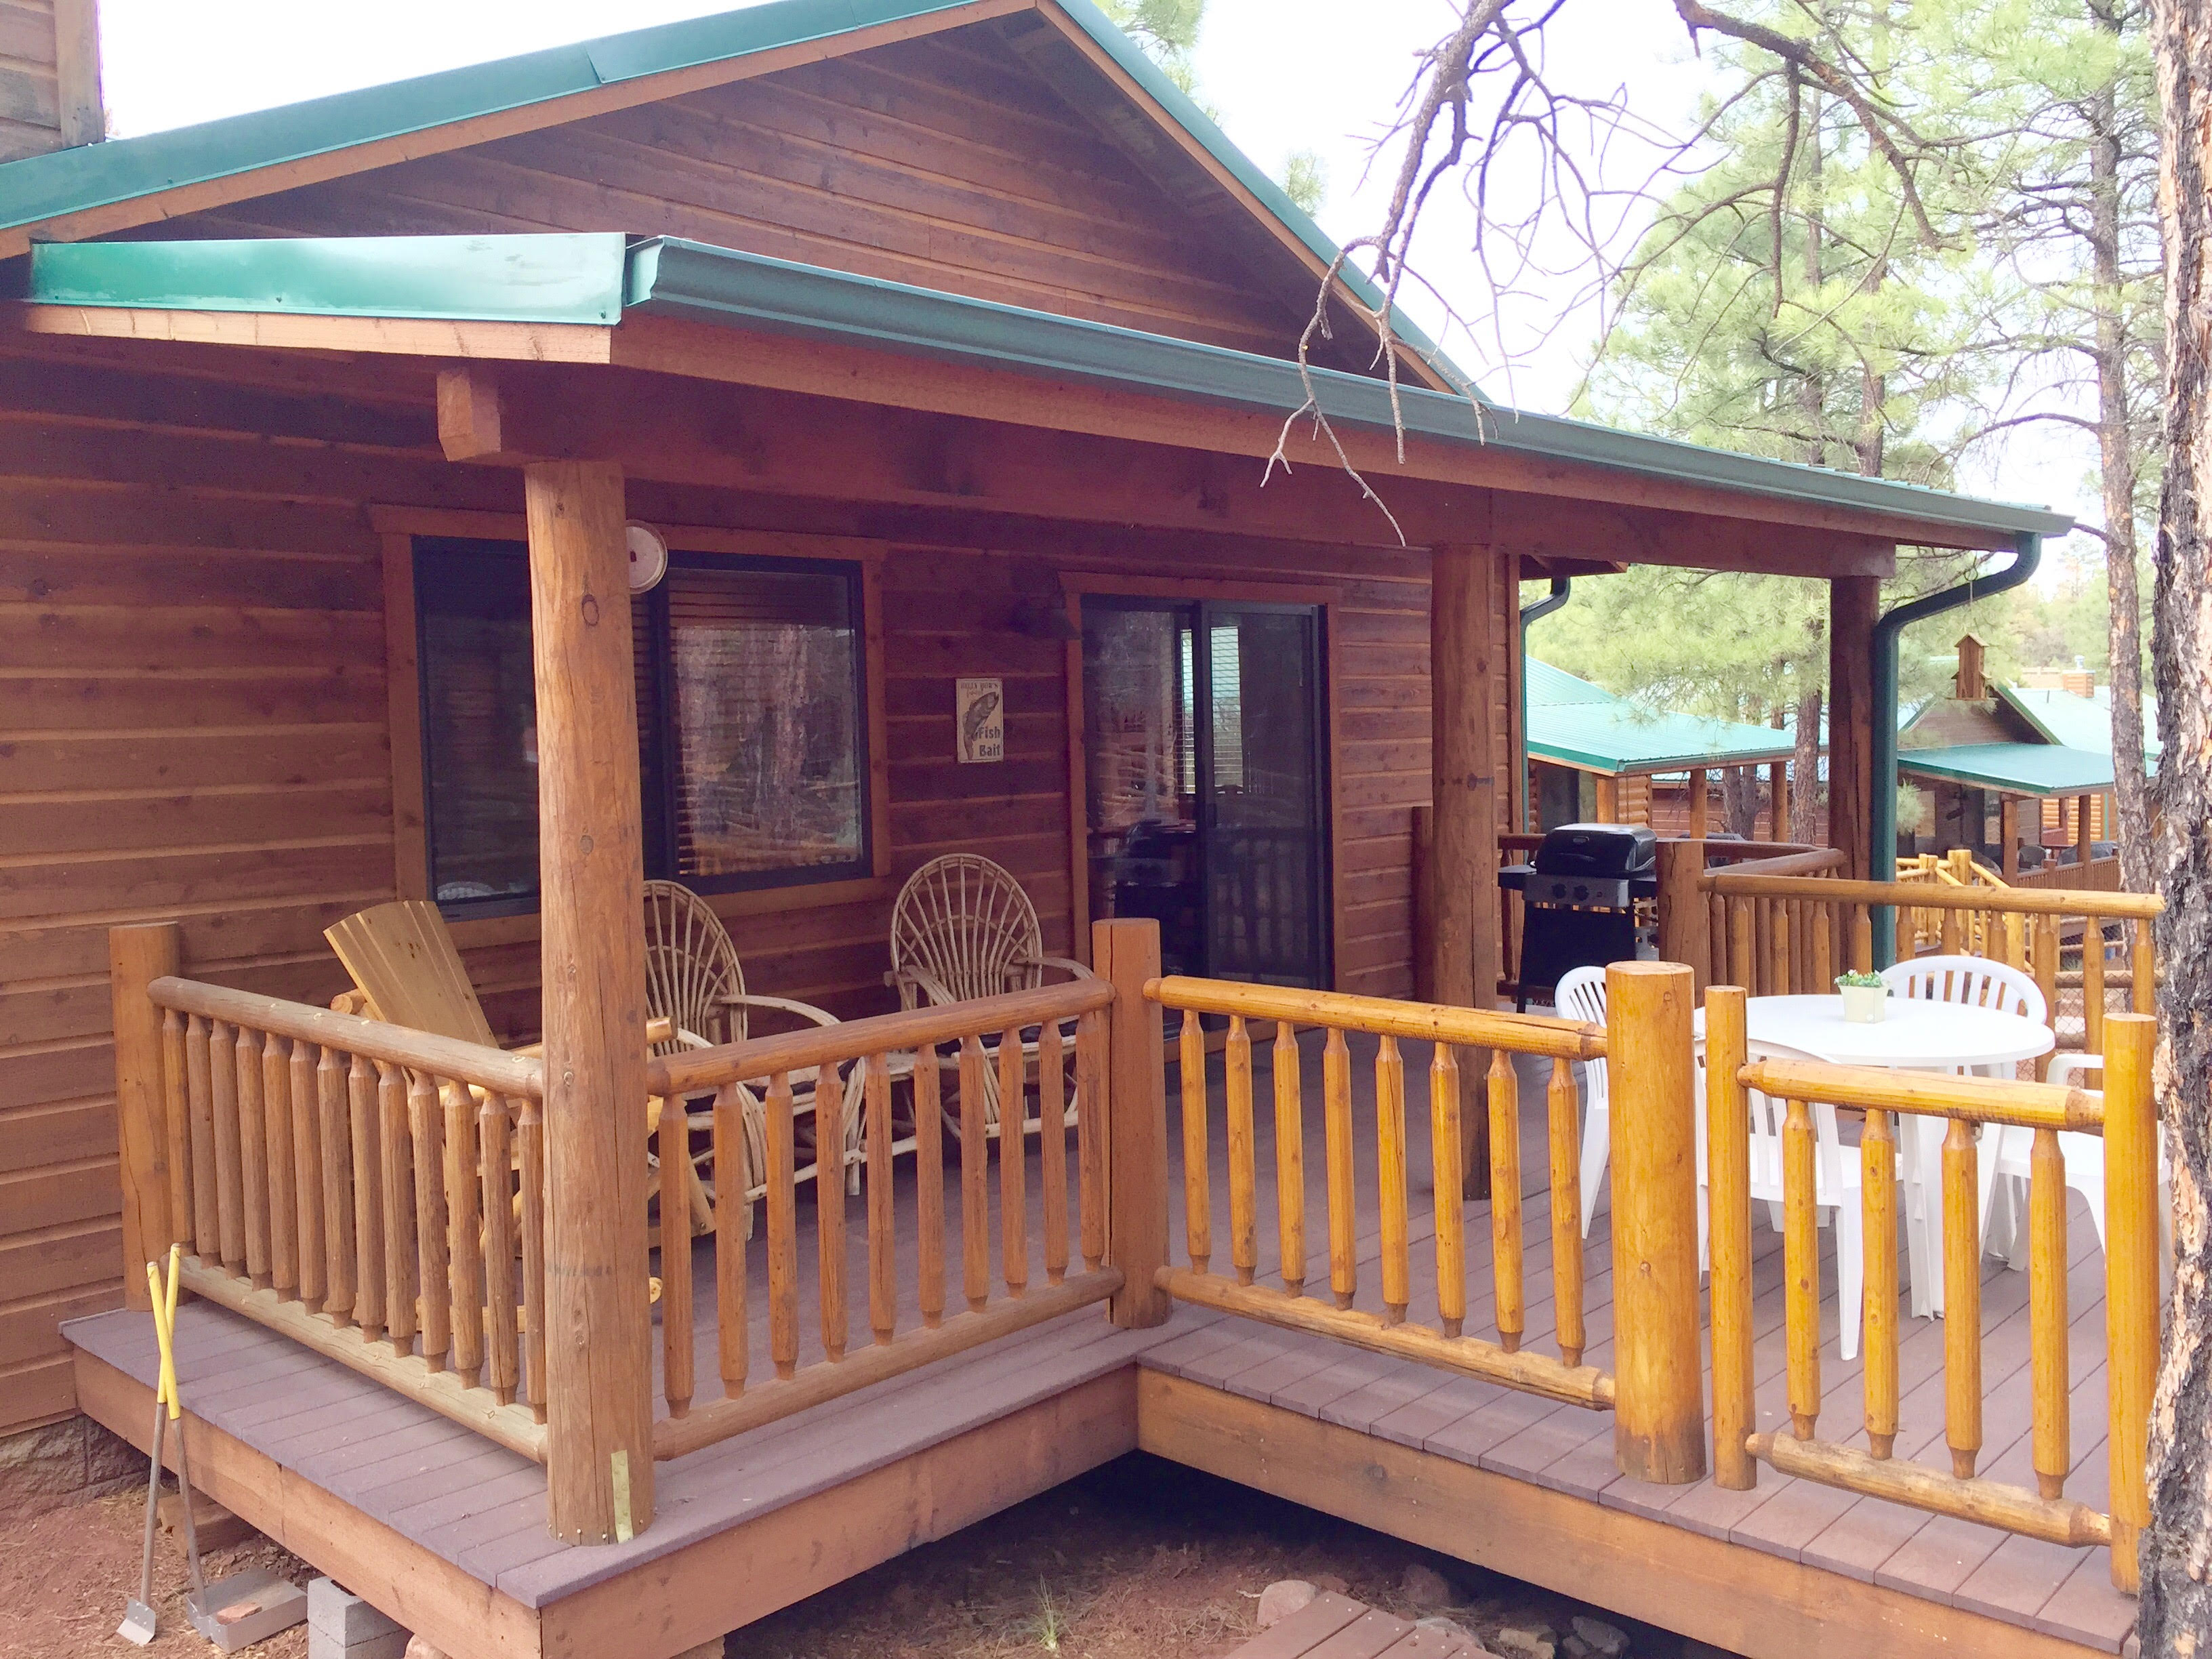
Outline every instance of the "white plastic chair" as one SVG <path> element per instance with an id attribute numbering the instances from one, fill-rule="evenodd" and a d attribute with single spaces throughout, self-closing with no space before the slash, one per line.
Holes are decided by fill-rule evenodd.
<path id="1" fill-rule="evenodd" d="M 1609 1097 L 1607 1062 L 1600 1058 L 1584 1062 L 1584 1113 L 1582 1128 L 1580 1182 L 1582 1231 L 1586 1238 L 1592 1224 L 1599 1183 L 1603 1179 L 1609 1158 Z M 1603 1025 L 1607 1019 L 1606 972 L 1601 966 L 1574 969 L 1561 977 L 1554 991 L 1554 1006 L 1561 1017 Z"/>
<path id="2" fill-rule="evenodd" d="M 1947 1126 L 1945 1119 L 1908 1115 L 1899 1125 L 1913 1315 L 1928 1317 L 1943 1312 L 1941 1150 Z M 1881 974 L 1893 996 L 1992 1009 L 2046 1024 L 2049 1009 L 2040 989 L 2027 974 L 2003 963 L 1982 957 L 1952 955 L 1917 957 L 1897 963 Z M 1996 1188 L 1996 1157 L 1987 1153 L 1979 1159 L 1979 1212 L 1985 1237 Z M 1957 1067 L 1967 1074 L 2009 1075 L 2010 1066 Z"/>
<path id="3" fill-rule="evenodd" d="M 2008 1261 L 2015 1270 L 2026 1267 L 2028 1231 L 2018 1222 L 2027 1212 L 2027 1189 L 2032 1173 L 2033 1130 L 2014 1126 L 2002 1128 L 1996 1136 L 1996 1150 L 1988 1161 L 2008 1192 L 2014 1232 Z M 2083 1197 L 2101 1249 L 2106 1237 L 2104 1141 L 2101 1135 L 2062 1130 L 2057 1136 L 2063 1161 L 2066 1186 Z M 2080 1086 L 2082 1074 L 2103 1070 L 2103 1056 L 2067 1052 L 2051 1056 L 2046 1080 L 2064 1086 Z M 2171 1176 L 2169 1162 L 2162 1142 L 2159 1149 L 2159 1192 L 2162 1237 L 2170 1231 Z M 1990 1205 L 1984 1201 L 1984 1226 L 1987 1228 Z"/>
<path id="4" fill-rule="evenodd" d="M 1814 1200 L 1819 1219 L 1834 1225 L 1840 1354 L 1848 1362 L 1858 1352 L 1863 1313 L 1863 1226 L 1861 1158 L 1857 1150 L 1842 1144 L 1833 1105 L 1814 1103 L 1810 1105 L 1815 1130 Z M 1787 1113 L 1787 1101 L 1747 1089 L 1749 1198 L 1768 1206 L 1771 1225 L 1778 1232 L 1784 1228 L 1784 1133 Z M 1701 1039 L 1695 1048 L 1700 1271 L 1708 1268 L 1707 1226 L 1711 1194 L 1704 1151 L 1706 1144 L 1705 1046 Z M 1751 1057 L 1802 1058 L 1796 1050 L 1752 1046 Z"/>

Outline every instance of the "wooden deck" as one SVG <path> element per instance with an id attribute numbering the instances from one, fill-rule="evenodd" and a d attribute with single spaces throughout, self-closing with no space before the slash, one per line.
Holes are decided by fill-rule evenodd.
<path id="1" fill-rule="evenodd" d="M 1616 1474 L 1610 1416 L 1188 1307 L 1158 1330 L 1121 1333 L 1089 1309 L 660 1467 L 656 1522 L 629 1544 L 579 1549 L 547 1537 L 541 1469 L 237 1316 L 198 1304 L 180 1311 L 180 1376 L 196 1425 L 195 1468 L 216 1498 L 455 1655 L 672 1654 L 1139 1446 L 1747 1654 L 1884 1652 L 1913 1641 L 2009 1655 L 2119 1650 L 2135 1607 L 2109 1585 L 2104 1551 L 2061 1548 L 1762 1472 L 1756 1491 L 1650 1487 Z M 2030 1486 L 2026 1279 L 1990 1260 L 1984 1286 L 1985 1471 Z M 2075 1460 L 2069 1496 L 2104 1503 L 2102 1257 L 2078 1203 L 2071 1231 Z M 114 1312 L 68 1326 L 86 1410 L 143 1445 L 155 1364 L 151 1327 L 143 1316 Z M 1899 1358 L 1905 1399 L 1897 1455 L 1942 1457 L 1941 1325 L 1907 1319 Z M 1763 1428 L 1784 1421 L 1779 1237 L 1759 1218 L 1759 1402 Z M 1551 1348 L 1548 1197 L 1536 1177 L 1525 1197 L 1529 1346 Z M 1586 1246 L 1590 1363 L 1610 1364 L 1610 1247 L 1602 1206 Z M 1858 1420 L 1858 1368 L 1837 1354 L 1831 1273 L 1822 1421 L 1834 1439 Z M 1468 1332 L 1490 1334 L 1488 1226 L 1470 1219 Z M 1411 1166 L 1427 1170 L 1425 1050 L 1406 1044 Z M 1376 1306 L 1371 1138 L 1363 1142 L 1363 1306 Z M 1544 1168 L 1540 1076 L 1522 1083 L 1524 1166 Z M 1308 1167 L 1321 1167 L 1318 1054 L 1304 1055 Z M 1370 1135 L 1369 1044 L 1353 1040 L 1357 1109 Z M 1433 1253 L 1413 1289 L 1413 1318 L 1434 1310 Z M 1273 1216 L 1260 1218 L 1262 1279 L 1275 1267 Z M 1268 1093 L 1261 1088 L 1259 1161 L 1271 1168 Z M 1216 1114 L 1214 1194 L 1226 1194 L 1225 1151 Z M 702 1401 L 715 1394 L 710 1338 L 702 1341 Z M 764 1252 L 754 1251 L 752 1308 L 763 1317 Z M 712 1271 L 701 1272 L 701 1326 L 711 1317 Z M 1426 1206 L 1415 1222 L 1417 1265 L 1431 1231 Z M 1179 1177 L 1170 1237 L 1182 1256 Z"/>

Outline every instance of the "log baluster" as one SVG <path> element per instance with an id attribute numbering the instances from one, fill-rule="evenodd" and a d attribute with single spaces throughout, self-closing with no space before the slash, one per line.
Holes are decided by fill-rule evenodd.
<path id="1" fill-rule="evenodd" d="M 2137 1014 L 2155 1013 L 2156 980 L 2153 941 L 2153 924 L 2149 918 L 2139 918 L 2133 923 L 2131 931 L 2130 1007 Z"/>
<path id="2" fill-rule="evenodd" d="M 1212 1249 L 1210 1178 L 1205 1047 L 1200 1014 L 1194 1011 L 1183 1012 L 1179 1031 L 1179 1089 L 1182 1146 L 1187 1257 L 1192 1271 L 1202 1273 L 1209 1272 Z"/>
<path id="3" fill-rule="evenodd" d="M 658 1100 L 658 1175 L 660 1313 L 665 1395 L 672 1418 L 687 1416 L 696 1389 L 694 1326 L 695 1305 L 690 1236 L 689 1133 L 684 1100 L 672 1097 Z M 833 1082 L 834 1073 L 824 1067 L 824 1085 Z"/>
<path id="4" fill-rule="evenodd" d="M 416 1212 L 411 1218 L 417 1261 L 416 1291 L 420 1302 L 419 1326 L 426 1362 L 432 1371 L 444 1370 L 452 1345 L 452 1326 L 447 1296 L 450 1267 L 444 1200 L 443 1118 L 436 1079 L 424 1073 L 410 1073 L 406 1109 L 412 1143 L 412 1190 Z"/>
<path id="5" fill-rule="evenodd" d="M 193 1212 L 196 1252 L 203 1261 L 223 1261 L 228 1267 L 233 1255 L 225 1243 L 224 1218 L 228 1209 L 221 1196 L 227 1188 L 234 1193 L 236 1179 L 228 1159 L 219 1155 L 215 1084 L 210 1064 L 210 1023 L 203 1016 L 192 1015 L 187 1019 L 185 1046 L 194 1171 Z M 234 1134 L 234 1120 L 228 1133 Z"/>
<path id="6" fill-rule="evenodd" d="M 1410 1276 L 1403 1060 L 1395 1037 L 1386 1034 L 1381 1037 L 1375 1067 L 1378 1151 L 1377 1169 L 1383 1298 L 1390 1324 L 1404 1322 L 1410 1300 Z"/>
<path id="7" fill-rule="evenodd" d="M 1583 1310 L 1583 1267 L 1580 1179 L 1581 1153 L 1579 1100 L 1569 1061 L 1556 1057 L 1552 1063 L 1547 1094 L 1551 1188 L 1550 1207 L 1557 1340 L 1563 1361 L 1571 1367 L 1580 1365 L 1587 1341 Z"/>
<path id="8" fill-rule="evenodd" d="M 946 1232 L 940 1056 L 934 1042 L 918 1047 L 914 1060 L 913 1088 L 916 1144 L 918 1304 L 925 1328 L 935 1329 L 941 1324 L 945 1304 L 945 1251 Z M 1086 1202 L 1084 1213 L 1085 1255 L 1091 1250 L 1091 1209 Z M 1079 1096 L 1079 1110 L 1087 1116 L 1091 1109 Z M 1096 1094 L 1086 1098 L 1095 1103 Z"/>
<path id="9" fill-rule="evenodd" d="M 1802 1441 L 1813 1440 L 1820 1407 L 1820 1298 L 1815 1177 L 1816 1136 L 1808 1103 L 1792 1098 L 1786 1103 L 1783 1141 L 1785 1231 L 1784 1246 L 1785 1315 L 1789 1408 L 1796 1437 Z"/>
<path id="10" fill-rule="evenodd" d="M 289 1060 L 290 1044 L 282 1036 L 267 1033 L 262 1041 L 261 1074 L 264 1125 L 266 1143 L 269 1209 L 270 1281 L 280 1299 L 295 1299 L 299 1291 L 299 1216 L 295 1193 L 292 1097 Z"/>
<path id="11" fill-rule="evenodd" d="M 896 1333 L 897 1295 L 890 1062 L 888 1054 L 881 1052 L 866 1056 L 862 1080 L 866 1161 L 869 1316 L 872 1336 L 878 1345 L 888 1344 Z"/>
<path id="12" fill-rule="evenodd" d="M 1103 1261 L 1106 1202 L 1103 1129 L 1104 1111 L 1085 1105 L 1090 1102 L 1110 1110 L 1106 1082 L 1108 1030 L 1103 1011 L 1092 1009 L 1079 1017 L 1077 1026 L 1078 1123 L 1080 1249 L 1087 1271 L 1096 1271 Z"/>
<path id="13" fill-rule="evenodd" d="M 1027 1222 L 1024 1057 L 1019 1030 L 1010 1029 L 1000 1033 L 996 1057 L 1000 1107 L 1000 1233 L 1003 1281 L 1009 1296 L 1020 1296 L 1026 1291 L 1029 1270 L 1029 1237 Z"/>
<path id="14" fill-rule="evenodd" d="M 2036 918 L 2033 935 L 2033 969 L 2034 978 L 2045 1000 L 2047 1023 L 2056 1035 L 2058 1006 L 2057 983 L 2060 948 L 2057 916 L 2045 914 Z M 2047 1074 L 2048 1056 L 2035 1061 L 2035 1072 L 2039 1080 Z"/>
<path id="15" fill-rule="evenodd" d="M 1333 1025 L 1328 1029 L 1322 1055 L 1324 1113 L 1331 1286 L 1335 1305 L 1340 1310 L 1352 1307 L 1357 1288 L 1357 1231 L 1355 1161 L 1351 1105 L 1350 1055 L 1342 1030 Z"/>
<path id="16" fill-rule="evenodd" d="M 833 1364 L 843 1359 L 850 1340 L 847 1291 L 847 1203 L 842 1116 L 843 1086 L 834 1067 L 825 1067 L 817 1081 L 814 1096 L 815 1190 L 817 1214 L 817 1298 L 822 1339 L 827 1359 Z M 979 1098 L 978 1139 L 982 1139 Z"/>
<path id="17" fill-rule="evenodd" d="M 1231 1014 L 1224 1048 L 1224 1067 L 1231 1219 L 1231 1260 L 1238 1284 L 1249 1286 L 1255 1280 L 1256 1265 L 1256 1173 L 1250 1040 L 1243 1018 Z"/>
<path id="18" fill-rule="evenodd" d="M 1066 1164 L 1066 1048 L 1059 1020 L 1047 1021 L 1040 1032 L 1038 1062 L 1040 1175 L 1043 1228 L 1043 1257 L 1048 1285 L 1063 1284 L 1069 1259 L 1068 1194 Z"/>
<path id="19" fill-rule="evenodd" d="M 1492 1050 L 1486 1081 L 1489 1137 L 1495 1316 L 1501 1346 L 1509 1352 L 1518 1352 L 1525 1334 L 1525 1277 L 1522 1168 L 1517 1076 L 1510 1055 L 1502 1048 Z M 1455 1155 L 1457 1140 L 1439 1143 L 1439 1157 L 1448 1145 Z M 1440 1168 L 1438 1193 L 1448 1191 Z M 1443 1229 L 1439 1224 L 1440 1271 Z M 1456 1097 L 1455 1073 L 1451 1082 Z M 1439 1216 L 1447 1206 L 1439 1202 Z"/>
<path id="20" fill-rule="evenodd" d="M 541 1424 L 546 1420 L 548 1385 L 547 1310 L 544 1204 L 547 1165 L 542 1105 L 536 1098 L 525 1098 L 516 1126 L 520 1174 L 519 1219 L 522 1261 L 523 1310 L 522 1324 L 525 1365 L 525 1397 L 534 1419 Z"/>
<path id="21" fill-rule="evenodd" d="M 378 1109 L 377 1071 L 358 1054 L 349 1057 L 346 1086 L 353 1176 L 356 1278 L 354 1316 L 365 1340 L 379 1340 L 385 1329 L 388 1273 L 385 1228 L 383 1146 Z"/>
<path id="22" fill-rule="evenodd" d="M 2107 1018 L 2104 1098 L 2109 1491 L 2112 1526 L 2112 1579 L 2117 1588 L 2132 1594 L 2138 1589 L 2138 1540 L 2151 1519 L 2146 1475 L 2148 1429 L 2160 1358 L 2160 1200 L 2158 1165 L 2160 1136 L 2151 1073 L 2157 1024 L 2148 1013 L 2115 1013 Z M 2148 982 L 2148 921 L 2137 922 L 2137 997 Z"/>
<path id="23" fill-rule="evenodd" d="M 271 1284 L 269 1178 L 260 1055 L 262 1034 L 242 1026 L 235 1028 L 230 1065 L 234 1079 L 236 1107 L 236 1146 L 242 1172 L 246 1270 L 255 1288 L 267 1288 Z"/>
<path id="24" fill-rule="evenodd" d="M 1284 1288 L 1291 1296 L 1302 1295 L 1307 1265 L 1303 1122 L 1299 1056 L 1291 1021 L 1278 1020 L 1272 1056 L 1279 1261 Z"/>
<path id="25" fill-rule="evenodd" d="M 290 1056 L 291 1148 L 294 1165 L 293 1186 L 295 1205 L 299 1299 L 311 1309 L 319 1306 L 326 1296 L 326 1277 L 324 1171 L 320 1113 L 315 1070 L 318 1055 L 316 1046 L 303 1040 L 293 1041 Z"/>
<path id="26" fill-rule="evenodd" d="M 1462 1106 L 1457 1056 L 1452 1044 L 1440 1042 L 1434 1045 L 1429 1079 L 1437 1305 L 1441 1327 L 1445 1335 L 1462 1335 L 1467 1312 L 1463 1182 L 1460 1158 Z M 1493 1169 L 1498 1150 L 1494 1139 L 1491 1147 Z M 1493 1198 L 1493 1204 L 1504 1202 L 1501 1195 Z"/>
<path id="27" fill-rule="evenodd" d="M 1853 970 L 1861 973 L 1872 972 L 1873 957 L 1871 909 L 1869 906 L 1855 905 L 1852 910 L 1850 959 Z"/>
<path id="28" fill-rule="evenodd" d="M 717 1089 L 713 1110 L 713 1166 L 716 1185 L 715 1224 L 715 1268 L 718 1368 L 726 1396 L 734 1398 L 744 1391 L 749 1366 L 747 1239 L 751 1220 L 750 1158 L 744 1124 L 744 1089 L 732 1081 Z"/>
<path id="29" fill-rule="evenodd" d="M 523 1103 L 484 1091 L 477 1113 L 478 1180 L 483 1229 L 484 1329 L 487 1380 L 501 1406 L 513 1403 L 520 1377 L 518 1348 L 516 1277 L 517 1226 L 513 1201 L 513 1121 Z"/>
<path id="30" fill-rule="evenodd" d="M 378 1061 L 378 1114 L 382 1136 L 381 1158 L 386 1279 L 386 1328 L 396 1354 L 411 1353 L 421 1316 L 416 1285 L 418 1278 L 413 1147 L 406 1074 L 397 1066 Z"/>
<path id="31" fill-rule="evenodd" d="M 465 1085 L 449 1081 L 441 1085 L 441 1100 L 445 1119 L 441 1139 L 447 1267 L 444 1289 L 449 1304 L 453 1368 L 465 1386 L 476 1387 L 481 1381 L 483 1356 L 482 1230 L 480 1211 L 482 1184 L 474 1097 Z"/>
<path id="32" fill-rule="evenodd" d="M 1757 1485 L 1757 1463 L 1747 1449 L 1746 1441 L 1756 1428 L 1751 1262 L 1747 1100 L 1740 1075 L 1747 1055 L 1746 992 L 1735 986 L 1714 985 L 1705 995 L 1708 1194 L 1713 1430 L 1715 1448 L 1714 1480 L 1723 1488 L 1749 1491 Z"/>
<path id="33" fill-rule="evenodd" d="M 1949 1121 L 1942 1153 L 1943 1253 L 1945 1287 L 1945 1362 L 1946 1436 L 1956 1479 L 1972 1478 L 1982 1443 L 1982 1367 L 1980 1246 L 1977 1143 L 1971 1125 L 1955 1117 Z"/>
<path id="34" fill-rule="evenodd" d="M 795 1374 L 799 1348 L 798 1292 L 793 1103 L 788 1073 L 773 1074 L 764 1104 L 767 1158 L 765 1206 L 767 1220 L 770 1344 L 771 1356 L 778 1378 L 787 1379 Z M 980 1080 L 976 1094 L 972 1097 L 976 1139 L 981 1139 L 981 1120 Z"/>
<path id="35" fill-rule="evenodd" d="M 2087 1053 L 2101 1054 L 2104 1050 L 2103 1038 L 2106 997 L 2104 924 L 2100 917 L 2085 916 L 2082 945 L 2082 977 L 2085 1023 L 2084 1048 Z"/>
<path id="36" fill-rule="evenodd" d="M 959 1064 L 963 1293 L 971 1311 L 981 1311 L 988 1301 L 989 1283 L 988 1190 L 988 1146 L 984 1102 L 986 1086 L 985 1054 L 979 1037 L 969 1034 L 960 1040 Z"/>
<path id="37" fill-rule="evenodd" d="M 2033 1462 L 2041 1497 L 2051 1501 L 2062 1498 L 2071 1461 L 2069 1394 L 2070 1388 L 2067 1281 L 2067 1193 L 2063 1155 L 2056 1130 L 2038 1127 L 2033 1133 L 2030 1159 L 2029 1227 L 2030 1348 L 2033 1399 Z"/>
<path id="38" fill-rule="evenodd" d="M 1864 1375 L 1864 1419 L 1871 1455 L 1878 1460 L 1891 1457 L 1899 1421 L 1899 1365 L 1897 1219 L 1897 1139 L 1892 1113 L 1870 1108 L 1865 1111 L 1861 1147 L 1863 1281 L 1861 1348 Z M 1849 1318 L 1849 1310 L 1839 1309 L 1840 1317 Z"/>
<path id="39" fill-rule="evenodd" d="M 337 1051 L 322 1047 L 314 1075 L 320 1149 L 325 1281 L 324 1308 L 343 1326 L 354 1313 L 358 1277 L 353 1144 L 345 1067 L 340 1066 Z"/>
<path id="40" fill-rule="evenodd" d="M 161 1243 L 175 1242 L 191 1250 L 195 1243 L 195 1231 L 191 1118 L 188 1091 L 184 1017 L 174 1008 L 163 1009 L 161 1024 L 161 1088 L 167 1174 L 171 1238 Z"/>

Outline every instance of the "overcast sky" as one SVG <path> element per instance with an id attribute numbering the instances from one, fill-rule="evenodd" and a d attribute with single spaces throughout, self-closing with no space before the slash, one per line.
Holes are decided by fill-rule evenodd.
<path id="1" fill-rule="evenodd" d="M 102 0 L 104 74 L 112 127 L 119 135 L 144 132 L 729 8 L 725 0 Z M 1340 240 L 1373 228 L 1388 189 L 1387 165 L 1366 177 L 1374 137 L 1410 80 L 1417 52 L 1442 35 L 1453 12 L 1446 0 L 1212 0 L 1196 64 L 1200 94 L 1235 141 L 1278 178 L 1291 151 L 1309 149 L 1322 156 L 1330 184 L 1320 221 Z M 1581 91 L 1601 95 L 1625 84 L 1638 115 L 1662 127 L 1678 128 L 1696 103 L 1703 71 L 1665 0 L 1570 0 L 1549 40 L 1554 69 Z M 1595 317 L 1585 309 L 1534 341 L 1529 325 L 1538 312 L 1556 322 L 1565 293 L 1531 303 L 1513 340 L 1519 359 L 1504 373 L 1491 340 L 1448 333 L 1446 345 L 1492 394 L 1545 412 L 1563 410 L 1589 350 Z M 2032 433 L 1976 462 L 1960 481 L 1968 489 L 2050 504 L 2097 520 L 2093 452 L 2069 437 Z M 1465 309 L 1477 302 L 1471 211 L 1455 194 L 1439 192 L 1424 223 L 1414 263 L 1425 276 Z M 1443 309 L 1431 296 L 1407 291 L 1406 308 L 1434 334 L 1445 330 Z"/>

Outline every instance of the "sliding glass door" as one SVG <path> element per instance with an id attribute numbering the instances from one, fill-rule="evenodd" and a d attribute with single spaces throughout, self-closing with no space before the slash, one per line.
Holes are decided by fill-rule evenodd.
<path id="1" fill-rule="evenodd" d="M 1159 921 L 1167 971 L 1317 988 L 1328 976 L 1327 732 L 1320 607 L 1226 601 L 1168 601 L 1091 596 L 1084 600 L 1086 803 L 1091 915 L 1153 916 Z"/>

